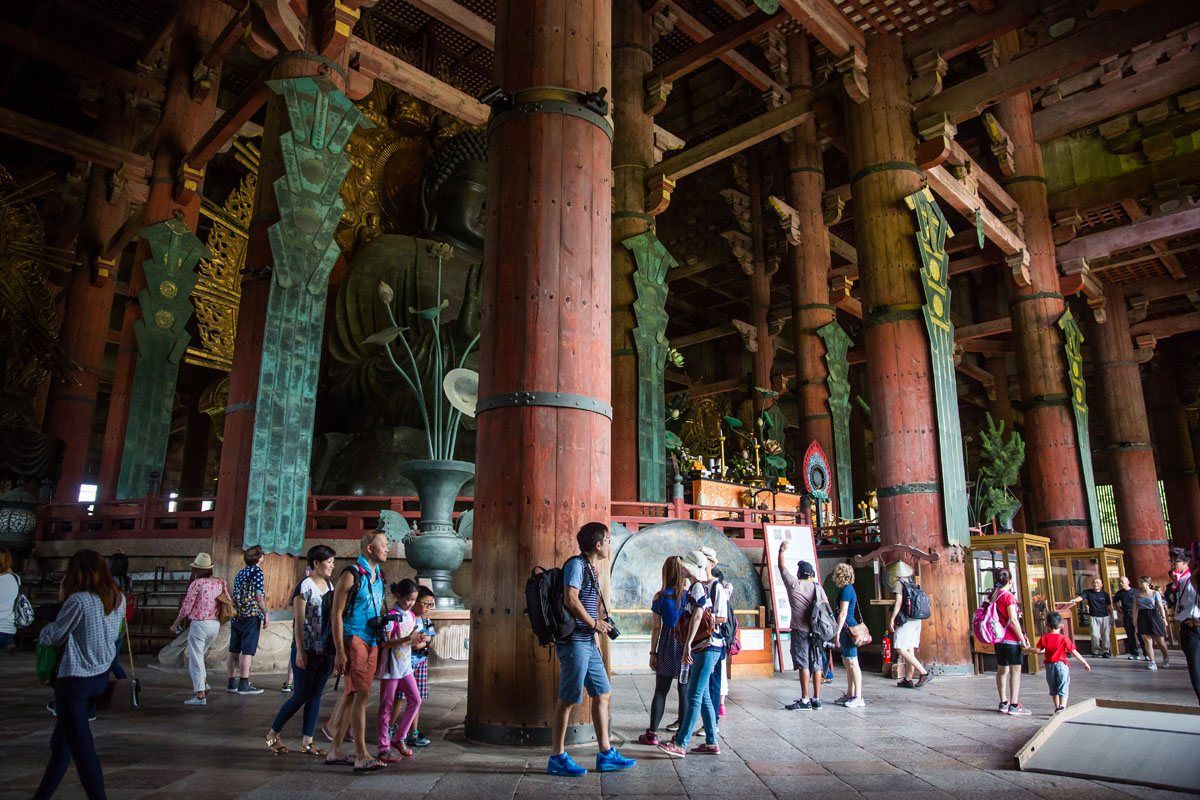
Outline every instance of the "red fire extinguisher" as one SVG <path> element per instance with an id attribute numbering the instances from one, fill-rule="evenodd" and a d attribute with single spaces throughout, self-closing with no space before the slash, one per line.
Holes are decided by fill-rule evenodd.
<path id="1" fill-rule="evenodd" d="M 892 638 L 891 634 L 885 634 L 881 642 L 882 660 L 884 665 L 888 665 L 892 663 Z"/>

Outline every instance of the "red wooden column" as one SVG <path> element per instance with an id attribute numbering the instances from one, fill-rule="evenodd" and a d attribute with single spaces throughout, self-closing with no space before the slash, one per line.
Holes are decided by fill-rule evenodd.
<path id="1" fill-rule="evenodd" d="M 64 380 L 54 379 L 49 388 L 43 430 L 64 442 L 62 469 L 53 499 L 59 502 L 76 502 L 85 475 L 92 434 L 99 380 L 115 291 L 117 264 L 99 261 L 108 242 L 124 223 L 131 209 L 125 192 L 110 198 L 109 171 L 93 164 L 90 174 L 78 247 L 82 268 L 75 272 L 68 287 L 61 336 L 62 346 L 79 367 Z M 109 88 L 103 97 L 98 139 L 126 149 L 133 149 L 139 125 L 138 119 L 126 117 L 124 99 L 120 91 Z"/>
<path id="2" fill-rule="evenodd" d="M 815 121 L 811 116 L 793 129 L 787 153 L 791 205 L 799 214 L 801 244 L 791 248 L 792 323 L 801 448 L 816 439 L 833 465 L 836 457 L 829 394 L 825 344 L 816 331 L 836 319 L 836 311 L 829 301 L 829 275 L 830 263 L 828 230 L 823 217 L 822 198 L 825 188 L 822 151 L 818 142 Z M 788 34 L 787 42 L 792 94 L 797 96 L 811 89 L 810 44 L 806 33 L 797 30 Z M 839 508 L 836 469 L 831 469 L 832 486 L 829 492 L 836 514 L 851 518 L 854 510 Z"/>
<path id="3" fill-rule="evenodd" d="M 162 117 L 154 139 L 153 168 L 148 197 L 140 227 L 144 228 L 179 215 L 193 232 L 198 222 L 201 193 L 199 187 L 188 203 L 178 203 L 175 197 L 176 180 L 184 157 L 208 129 L 216 117 L 217 84 L 200 100 L 193 99 L 192 86 L 193 70 L 212 41 L 219 35 L 232 14 L 232 8 L 217 0 L 198 0 L 182 5 L 173 30 Z M 133 326 L 142 316 L 138 304 L 130 301 L 125 307 L 100 464 L 99 499 L 113 499 L 116 493 L 128 424 L 138 348 Z M 146 285 L 141 264 L 150 254 L 145 242 L 138 242 L 128 294 L 133 297 Z"/>
<path id="4" fill-rule="evenodd" d="M 466 732 L 473 739 L 496 743 L 549 744 L 559 665 L 537 643 L 522 612 L 525 582 L 534 567 L 560 565 L 578 550 L 574 536 L 581 524 L 595 520 L 608 522 L 610 513 L 611 242 L 612 144 L 601 119 L 523 105 L 545 86 L 590 93 L 610 86 L 611 0 L 501 0 L 497 10 L 496 82 L 517 106 L 510 112 L 494 111 L 490 122 L 488 192 L 477 440 L 478 446 L 471 608 L 472 620 Z M 583 703 L 568 728 L 568 743 L 591 737 L 590 712 Z M 513 393 L 536 393 L 521 405 Z"/>
<path id="5" fill-rule="evenodd" d="M 855 238 L 864 293 L 866 368 L 874 438 L 874 457 L 882 538 L 885 543 L 900 543 L 940 553 L 940 562 L 921 565 L 922 584 L 934 602 L 933 623 L 923 626 L 921 660 L 958 671 L 970 664 L 965 574 L 961 556 L 946 544 L 930 345 L 923 320 L 915 220 L 903 199 L 922 188 L 922 172 L 917 164 L 903 51 L 899 37 L 875 34 L 868 38 L 869 99 L 860 104 L 848 103 L 847 136 L 854 206 Z"/>
<path id="6" fill-rule="evenodd" d="M 1077 444 L 1062 333 L 1057 324 L 1066 307 L 1060 293 L 1042 155 L 1032 131 L 1032 102 L 1028 91 L 999 102 L 995 110 L 1014 147 L 1015 173 L 1005 184 L 1024 216 L 1024 235 L 1029 258 L 1029 286 L 1019 286 L 1009 277 L 1010 310 L 1017 353 L 1018 377 L 1025 423 L 1026 459 L 1035 506 L 1036 533 L 1049 537 L 1054 548 L 1082 548 L 1092 546 L 1086 491 Z"/>
<path id="7" fill-rule="evenodd" d="M 1152 361 L 1147 391 L 1153 430 L 1153 439 L 1171 526 L 1172 538 L 1176 545 L 1187 545 L 1200 539 L 1200 483 L 1197 476 L 1197 464 L 1177 376 L 1181 367 L 1169 351 L 1160 351 Z M 1156 576 L 1164 573 L 1161 568 L 1145 574 Z"/>
<path id="8" fill-rule="evenodd" d="M 633 307 L 637 294 L 633 275 L 637 267 L 632 252 L 620 242 L 654 228 L 654 218 L 645 213 L 645 171 L 653 162 L 653 117 L 644 111 L 644 78 L 653 66 L 651 54 L 652 38 L 648 17 L 637 0 L 613 0 L 612 92 L 614 133 L 612 149 L 613 175 L 612 266 L 612 395 L 613 415 L 612 438 L 612 497 L 619 501 L 639 500 L 638 405 L 638 356 L 632 332 L 637 324 Z"/>
<path id="9" fill-rule="evenodd" d="M 1105 324 L 1090 323 L 1091 356 L 1097 374 L 1104 426 L 1107 436 L 1120 538 L 1130 575 L 1166 576 L 1168 554 L 1166 534 L 1139 366 L 1135 359 L 1129 328 L 1128 307 L 1123 289 L 1116 285 L 1105 285 L 1107 320 Z"/>

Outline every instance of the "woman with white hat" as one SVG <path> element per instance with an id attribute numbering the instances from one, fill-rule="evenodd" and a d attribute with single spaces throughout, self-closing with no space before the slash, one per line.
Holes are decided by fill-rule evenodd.
<path id="1" fill-rule="evenodd" d="M 172 631 L 182 633 L 182 621 L 189 620 L 187 649 L 189 674 L 191 678 L 195 696 L 184 701 L 186 705 L 205 706 L 207 688 L 206 679 L 205 655 L 215 640 L 220 628 L 218 616 L 218 599 L 225 591 L 224 581 L 213 577 L 213 563 L 210 554 L 200 552 L 191 564 L 192 578 L 176 619 L 171 626 Z"/>

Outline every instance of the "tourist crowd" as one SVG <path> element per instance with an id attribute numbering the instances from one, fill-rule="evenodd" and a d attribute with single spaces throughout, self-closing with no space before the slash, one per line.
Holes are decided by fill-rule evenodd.
<path id="1" fill-rule="evenodd" d="M 414 749 L 431 743 L 416 728 L 422 701 L 428 697 L 428 654 L 436 629 L 427 614 L 435 605 L 433 591 L 406 578 L 386 588 L 382 570 L 389 544 L 382 532 L 363 537 L 360 556 L 335 579 L 335 552 L 322 544 L 308 550 L 306 575 L 291 592 L 292 638 L 285 700 L 265 735 L 267 749 L 284 754 L 283 729 L 301 711 L 300 752 L 368 773 L 413 756 Z M 715 550 L 704 548 L 666 558 L 650 609 L 652 622 L 648 662 L 655 680 L 648 727 L 637 741 L 673 757 L 721 754 L 718 732 L 729 681 L 728 659 L 740 647 L 731 585 L 725 580 Z M 58 606 L 39 636 L 39 675 L 53 685 L 55 722 L 49 760 L 34 799 L 52 797 L 73 759 L 86 796 L 106 798 L 103 775 L 89 726 L 97 704 L 125 674 L 118 664 L 127 621 L 128 559 L 82 550 L 71 557 L 61 583 Z M 600 588 L 599 567 L 612 553 L 608 527 L 589 522 L 576 535 L 579 551 L 561 567 L 561 606 L 569 617 L 567 631 L 553 643 L 560 670 L 547 773 L 573 777 L 587 773 L 565 749 L 570 710 L 589 695 L 598 749 L 594 765 L 598 771 L 625 770 L 637 764 L 612 745 L 609 727 L 611 689 L 598 638 L 618 636 Z M 870 642 L 849 563 L 835 565 L 831 577 L 838 594 L 831 604 L 813 564 L 803 560 L 790 567 L 786 540 L 780 545 L 777 566 L 790 605 L 790 661 L 799 678 L 800 697 L 784 707 L 793 711 L 822 709 L 821 690 L 834 648 L 840 650 L 848 686 L 835 704 L 853 709 L 866 706 L 857 649 Z M 213 573 L 212 559 L 203 552 L 191 562 L 192 578 L 173 628 L 188 624 L 186 651 L 193 695 L 185 701 L 188 706 L 206 706 L 209 690 L 204 661 L 223 621 L 231 622 L 227 693 L 260 694 L 249 675 L 261 631 L 269 626 L 261 548 L 250 547 L 230 590 Z M 1165 638 L 1167 606 L 1172 607 L 1193 688 L 1200 699 L 1200 577 L 1192 573 L 1198 552 L 1172 549 L 1170 583 L 1165 594 L 1142 576 L 1137 591 L 1122 577 L 1119 591 L 1110 596 L 1099 578 L 1071 602 L 1085 608 L 1094 657 L 1110 658 L 1111 624 L 1119 611 L 1129 659 L 1144 659 L 1156 670 L 1155 645 L 1169 667 Z M 983 607 L 994 613 L 999 712 L 1013 716 L 1030 715 L 1020 701 L 1022 662 L 1032 652 L 1041 655 L 1054 714 L 1068 706 L 1071 658 L 1090 671 L 1057 611 L 1046 613 L 1043 634 L 1032 644 L 1023 626 L 1016 574 L 997 567 Z M 933 677 L 916 656 L 923 621 L 931 618 L 930 605 L 910 566 L 899 560 L 887 568 L 894 599 L 886 618 L 901 688 L 922 689 Z M 7 647 L 26 614 L 9 553 L 0 547 L 0 650 Z M 331 675 L 346 685 L 323 731 L 331 743 L 328 753 L 314 743 L 323 694 Z M 378 718 L 373 737 L 368 737 L 367 708 L 375 683 L 379 685 Z M 677 719 L 658 734 L 674 686 Z M 704 742 L 689 750 L 691 738 L 703 734 Z"/>

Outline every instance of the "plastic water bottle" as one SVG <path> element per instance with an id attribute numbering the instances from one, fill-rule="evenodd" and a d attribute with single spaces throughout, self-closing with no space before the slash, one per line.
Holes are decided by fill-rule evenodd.
<path id="1" fill-rule="evenodd" d="M 680 671 L 679 682 L 680 686 L 686 686 L 690 676 L 691 663 L 684 663 L 681 667 Z"/>

